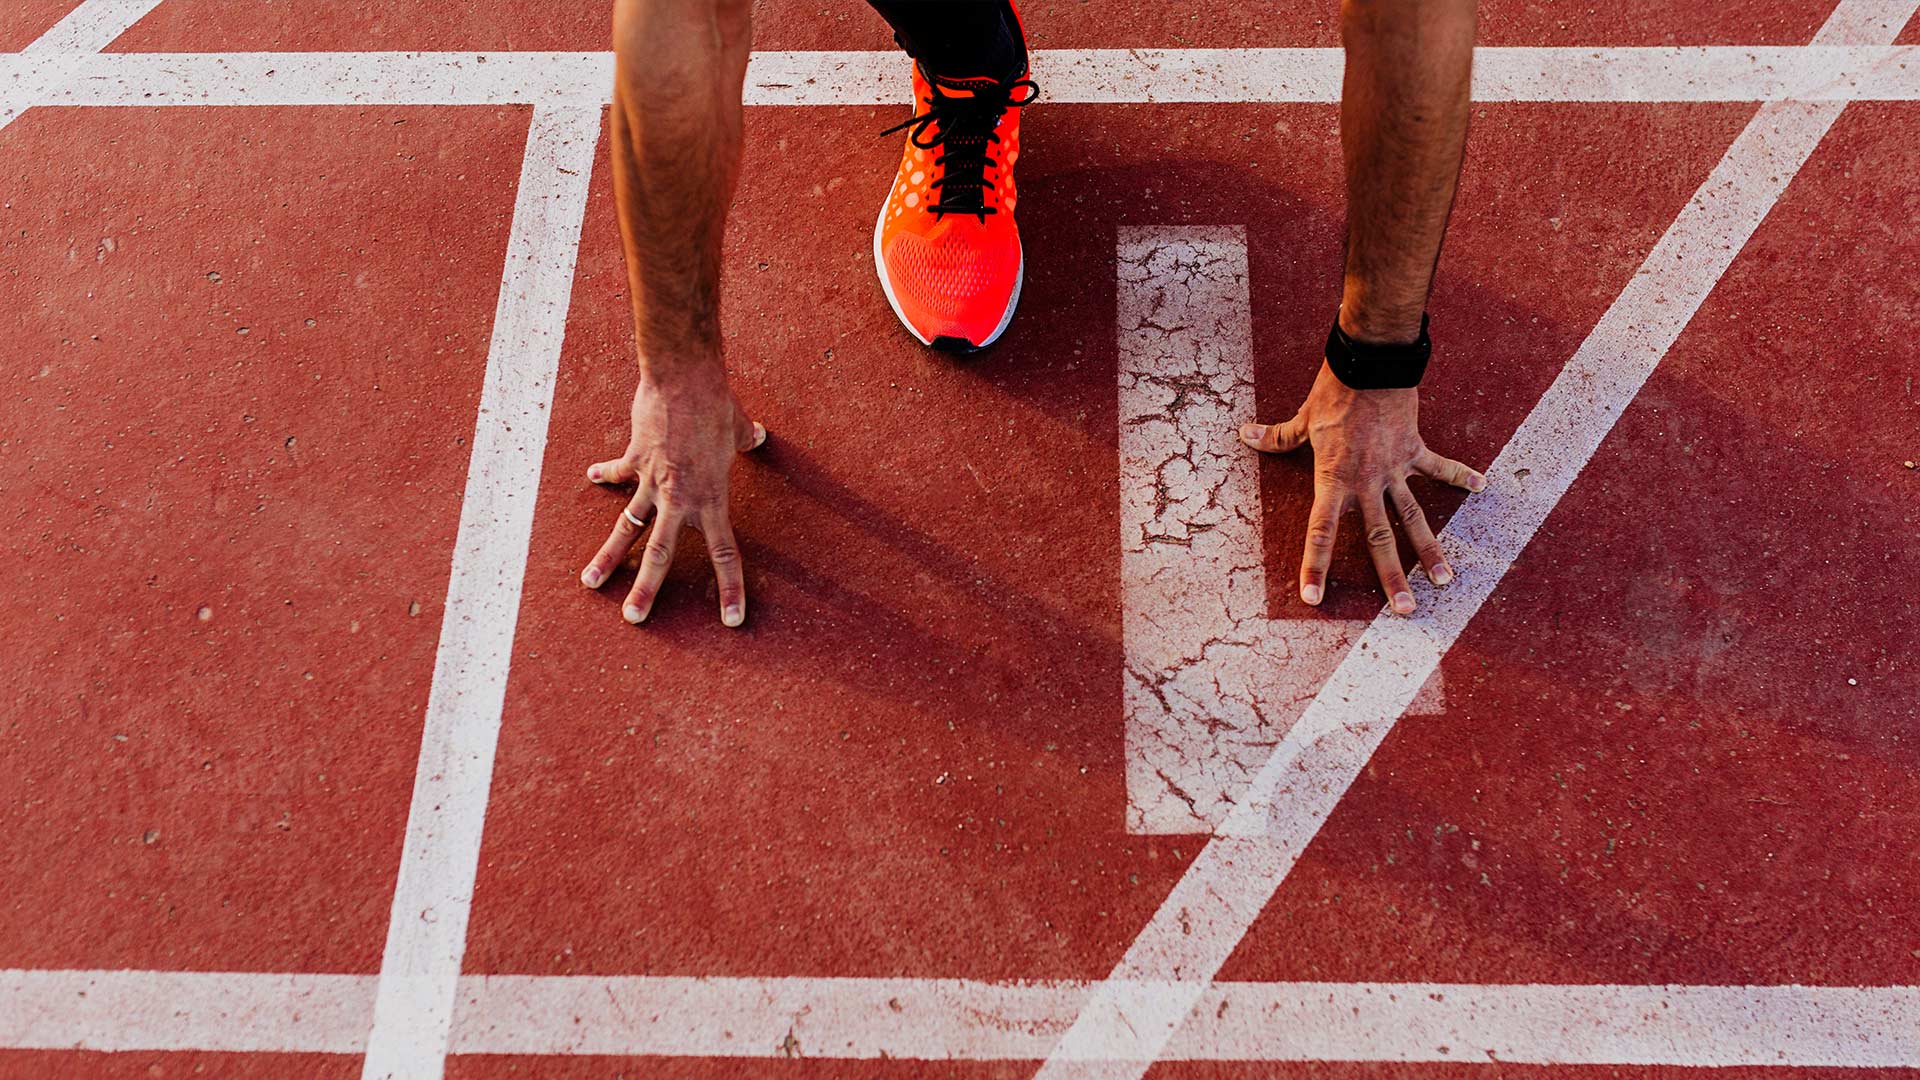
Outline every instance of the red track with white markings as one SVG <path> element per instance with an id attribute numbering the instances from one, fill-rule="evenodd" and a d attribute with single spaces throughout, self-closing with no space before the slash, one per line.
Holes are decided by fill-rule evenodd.
<path id="1" fill-rule="evenodd" d="M 759 2 L 745 169 L 726 244 L 725 326 L 735 387 L 774 439 L 734 474 L 752 610 L 744 631 L 721 628 L 703 551 L 691 543 L 643 629 L 619 618 L 631 565 L 598 593 L 576 578 L 621 502 L 583 472 L 625 443 L 633 345 L 603 137 L 605 11 L 511 0 L 310 6 L 199 0 L 21 0 L 1 14 L 0 245 L 0 513 L 14 586 L 0 597 L 1 1076 L 1551 1076 L 1909 1074 L 1920 1067 L 1919 547 L 1920 0 L 1585 4 L 1486 0 L 1468 161 L 1435 291 L 1425 436 L 1490 475 L 1485 494 L 1422 492 L 1460 578 L 1407 619 L 1384 614 L 1361 543 L 1347 536 L 1323 609 L 1292 597 L 1311 463 L 1237 452 L 1232 424 L 1289 413 L 1308 384 L 1337 284 L 1342 212 L 1334 8 L 1292 4 L 1023 3 L 1044 98 L 1024 115 L 1022 312 L 992 352 L 963 362 L 919 348 L 896 323 L 871 271 L 871 215 L 891 175 L 905 65 L 864 3 Z"/>

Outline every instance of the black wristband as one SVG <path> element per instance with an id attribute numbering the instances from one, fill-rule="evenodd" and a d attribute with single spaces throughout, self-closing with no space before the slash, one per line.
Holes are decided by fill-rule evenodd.
<path id="1" fill-rule="evenodd" d="M 1337 315 L 1327 339 L 1325 355 L 1329 368 L 1344 385 L 1357 390 L 1412 388 L 1420 383 L 1431 353 L 1427 316 L 1423 314 L 1419 336 L 1411 344 L 1388 344 L 1355 342 L 1341 329 Z"/>

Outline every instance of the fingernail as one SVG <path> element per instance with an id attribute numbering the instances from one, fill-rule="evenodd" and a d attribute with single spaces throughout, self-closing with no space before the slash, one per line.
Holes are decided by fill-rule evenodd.
<path id="1" fill-rule="evenodd" d="M 588 469 L 588 478 L 593 482 L 599 482 L 601 479 L 601 470 L 596 466 Z"/>
<path id="2" fill-rule="evenodd" d="M 1264 438 L 1267 430 L 1267 425 L 1257 424 L 1245 424 L 1238 430 L 1242 441 L 1257 448 Z"/>
<path id="3" fill-rule="evenodd" d="M 768 431 L 763 424 L 755 421 L 753 425 L 755 438 L 752 447 L 757 448 L 764 444 L 768 436 Z"/>
<path id="4" fill-rule="evenodd" d="M 731 628 L 741 626 L 744 620 L 743 608 L 738 605 L 729 605 L 723 611 L 723 625 Z"/>
<path id="5" fill-rule="evenodd" d="M 1322 598 L 1322 588 L 1318 585 L 1308 584 L 1301 587 L 1300 594 L 1303 601 L 1310 605 L 1318 605 Z"/>
<path id="6" fill-rule="evenodd" d="M 1468 481 L 1468 489 L 1472 492 L 1478 493 L 1484 490 L 1486 483 L 1484 476 L 1477 474 L 1470 474 Z"/>
<path id="7" fill-rule="evenodd" d="M 1411 614 L 1415 608 L 1414 598 L 1407 592 L 1395 593 L 1392 599 L 1392 606 L 1397 614 Z"/>
<path id="8" fill-rule="evenodd" d="M 1435 568 L 1431 576 L 1434 583 L 1441 586 L 1449 584 L 1453 579 L 1454 575 L 1449 565 L 1442 563 Z"/>
<path id="9" fill-rule="evenodd" d="M 589 566 L 582 571 L 581 578 L 582 582 L 589 588 L 596 588 L 602 582 L 602 574 L 595 566 Z"/>
<path id="10" fill-rule="evenodd" d="M 626 605 L 623 609 L 623 616 L 628 623 L 639 624 L 646 618 L 646 612 L 634 605 Z"/>

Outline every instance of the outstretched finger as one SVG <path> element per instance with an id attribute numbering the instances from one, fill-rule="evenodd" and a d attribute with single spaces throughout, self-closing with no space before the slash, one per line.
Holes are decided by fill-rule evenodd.
<path id="1" fill-rule="evenodd" d="M 727 513 L 723 508 L 704 514 L 699 525 L 704 536 L 717 581 L 723 625 L 737 628 L 745 621 L 746 603 L 742 556 Z"/>
<path id="2" fill-rule="evenodd" d="M 1473 492 L 1479 492 L 1486 487 L 1486 479 L 1483 475 L 1460 462 L 1423 449 L 1412 465 L 1415 471 L 1432 479 Z"/>
<path id="3" fill-rule="evenodd" d="M 580 574 L 582 584 L 589 588 L 597 588 L 606 582 L 637 540 L 646 520 L 652 512 L 652 490 L 644 490 L 637 493 L 617 519 L 609 536 Z"/>
<path id="4" fill-rule="evenodd" d="M 1439 543 L 1428 523 L 1418 502 L 1404 481 L 1400 481 L 1389 487 L 1388 496 L 1405 532 L 1430 580 L 1437 586 L 1444 586 L 1452 580 L 1452 572 L 1445 560 Z"/>
<path id="5" fill-rule="evenodd" d="M 1324 596 L 1327 575 L 1338 530 L 1339 518 L 1346 508 L 1344 498 L 1336 495 L 1324 483 L 1317 487 L 1307 527 L 1300 576 L 1300 597 L 1308 605 L 1318 605 Z"/>
<path id="6" fill-rule="evenodd" d="M 638 575 L 623 607 L 623 616 L 628 622 L 638 624 L 647 618 L 670 568 L 684 520 L 679 513 L 663 508 L 655 520 L 646 544 Z"/>
<path id="7" fill-rule="evenodd" d="M 1361 497 L 1361 511 L 1366 530 L 1366 542 L 1379 579 L 1390 600 L 1391 607 L 1398 614 L 1411 614 L 1416 607 L 1397 548 L 1395 534 L 1381 494 L 1377 492 Z"/>
<path id="8" fill-rule="evenodd" d="M 592 482 L 598 484 L 620 484 L 632 481 L 637 474 L 636 466 L 625 456 L 591 464 L 587 470 L 587 478 Z"/>
<path id="9" fill-rule="evenodd" d="M 1294 450 L 1307 441 L 1307 429 L 1303 414 L 1297 414 L 1292 418 L 1279 424 L 1265 425 L 1257 423 L 1242 425 L 1239 430 L 1239 438 L 1245 445 L 1263 452 L 1285 453 Z"/>

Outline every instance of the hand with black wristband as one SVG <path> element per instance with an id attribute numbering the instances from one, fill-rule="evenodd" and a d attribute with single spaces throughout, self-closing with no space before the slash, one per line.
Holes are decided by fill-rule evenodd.
<path id="1" fill-rule="evenodd" d="M 1415 473 L 1476 492 L 1487 483 L 1478 471 L 1428 450 L 1418 430 L 1418 388 L 1430 350 L 1425 308 L 1463 157 L 1469 108 L 1475 19 L 1474 0 L 1354 0 L 1341 8 L 1346 60 L 1341 122 L 1348 203 L 1348 248 L 1342 301 L 1317 378 L 1296 416 L 1281 424 L 1244 424 L 1239 437 L 1256 451 L 1287 452 L 1311 444 L 1315 459 L 1315 491 L 1300 574 L 1300 596 L 1308 605 L 1321 603 L 1340 518 L 1356 506 L 1363 516 L 1369 552 L 1393 610 L 1410 615 L 1416 607 L 1396 545 L 1393 518 L 1397 517 L 1432 582 L 1444 586 L 1454 575 L 1406 480 Z"/>
<path id="2" fill-rule="evenodd" d="M 1396 517 L 1432 582 L 1445 586 L 1454 575 L 1407 481 L 1415 473 L 1474 492 L 1483 489 L 1486 478 L 1464 464 L 1428 450 L 1418 431 L 1418 380 L 1424 369 L 1429 346 L 1423 317 L 1420 338 L 1412 344 L 1385 346 L 1356 342 L 1336 323 L 1329 336 L 1326 358 L 1303 405 L 1293 418 L 1276 425 L 1243 425 L 1239 436 L 1253 449 L 1286 453 L 1311 443 L 1315 462 L 1315 497 L 1308 524 L 1300 578 L 1300 598 L 1315 606 L 1322 600 L 1340 519 L 1351 509 L 1360 509 L 1369 553 L 1394 611 L 1407 615 L 1416 608 L 1398 552 L 1392 520 Z"/>

